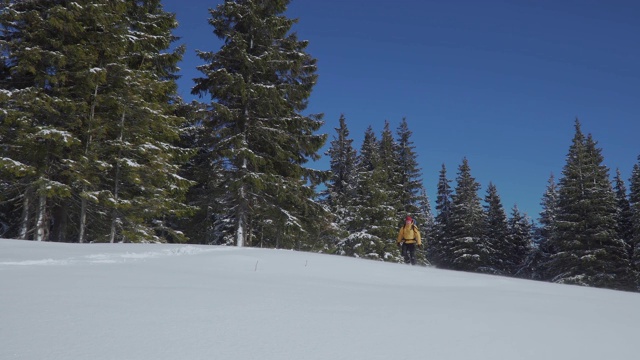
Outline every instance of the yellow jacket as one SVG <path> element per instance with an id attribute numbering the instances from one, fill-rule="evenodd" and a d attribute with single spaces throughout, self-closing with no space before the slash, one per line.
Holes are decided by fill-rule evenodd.
<path id="1" fill-rule="evenodd" d="M 420 233 L 418 229 L 415 225 L 412 224 L 408 226 L 406 225 L 401 227 L 398 234 L 397 243 L 404 242 L 408 244 L 416 243 L 419 247 L 421 244 L 421 237 Z"/>

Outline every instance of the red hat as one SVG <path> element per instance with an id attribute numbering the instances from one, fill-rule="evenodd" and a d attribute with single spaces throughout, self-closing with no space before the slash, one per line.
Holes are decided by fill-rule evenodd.
<path id="1" fill-rule="evenodd" d="M 406 221 L 410 221 L 411 222 L 414 220 L 409 216 L 407 216 L 405 220 Z"/>

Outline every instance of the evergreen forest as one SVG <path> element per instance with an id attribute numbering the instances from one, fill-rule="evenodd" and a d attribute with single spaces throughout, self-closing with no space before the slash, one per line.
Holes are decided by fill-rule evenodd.
<path id="1" fill-rule="evenodd" d="M 197 52 L 203 62 L 191 93 L 202 101 L 185 102 L 178 93 L 176 81 L 185 46 L 176 46 L 176 16 L 164 10 L 161 0 L 96 1 L 0 0 L 0 237 L 38 241 L 67 242 L 165 242 L 293 249 L 393 262 L 403 262 L 395 237 L 406 215 L 415 219 L 424 239 L 418 251 L 419 264 L 448 269 L 630 291 L 640 291 L 640 156 L 629 180 L 605 167 L 602 152 L 592 134 L 584 133 L 578 119 L 560 178 L 550 177 L 541 201 L 543 210 L 535 222 L 516 207 L 504 209 L 497 187 L 490 182 L 484 194 L 465 157 L 452 174 L 442 164 L 432 210 L 407 119 L 394 129 L 387 121 L 379 134 L 370 126 L 356 149 L 344 115 L 332 134 L 322 134 L 323 115 L 305 112 L 318 77 L 317 61 L 292 29 L 297 20 L 284 15 L 290 0 L 228 0 L 210 10 L 209 25 L 223 44 L 218 50 Z M 312 170 L 307 164 L 324 156 L 329 159 L 329 170 Z"/>

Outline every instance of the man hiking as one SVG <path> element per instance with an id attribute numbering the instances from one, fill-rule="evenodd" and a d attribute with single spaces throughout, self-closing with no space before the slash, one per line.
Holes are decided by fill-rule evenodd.
<path id="1" fill-rule="evenodd" d="M 415 254 L 416 250 L 416 246 L 421 246 L 421 236 L 419 231 L 413 219 L 408 215 L 405 220 L 405 224 L 401 227 L 398 234 L 397 241 L 398 246 L 401 246 L 402 255 L 403 255 L 405 263 L 410 263 L 415 266 L 416 262 L 416 258 Z"/>

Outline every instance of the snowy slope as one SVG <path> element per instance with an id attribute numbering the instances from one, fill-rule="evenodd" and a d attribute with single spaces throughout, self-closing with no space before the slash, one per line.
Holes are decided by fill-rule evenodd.
<path id="1" fill-rule="evenodd" d="M 636 345 L 640 326 L 640 294 L 574 287 L 326 255 L 279 250 L 202 246 L 126 244 L 63 244 L 0 239 L 0 359 L 255 359 L 264 360 L 297 359 L 477 359 L 564 359 L 637 359 Z"/>

